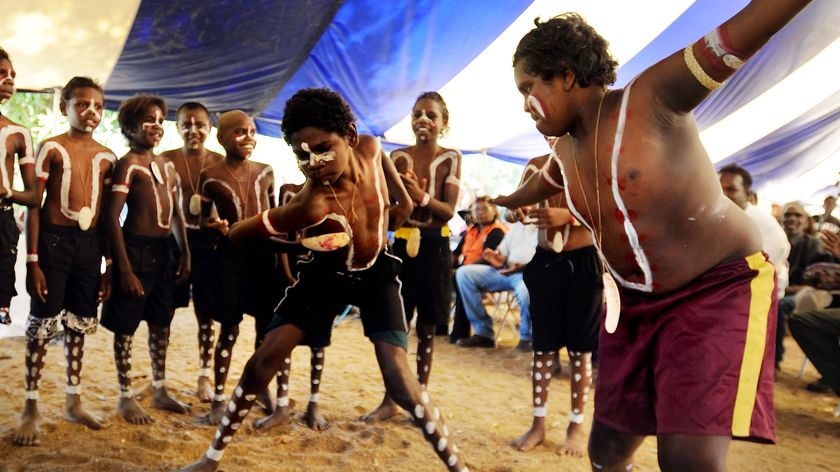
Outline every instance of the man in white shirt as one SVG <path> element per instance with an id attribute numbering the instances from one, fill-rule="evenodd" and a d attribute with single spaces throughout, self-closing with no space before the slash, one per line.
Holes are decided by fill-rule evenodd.
<path id="1" fill-rule="evenodd" d="M 496 250 L 485 249 L 483 259 L 491 265 L 479 264 L 463 265 L 456 270 L 456 284 L 474 333 L 472 337 L 459 340 L 456 344 L 461 347 L 494 347 L 493 320 L 487 313 L 482 302 L 483 292 L 513 290 L 520 310 L 520 349 L 530 350 L 531 336 L 531 329 L 528 292 L 523 279 L 523 269 L 532 258 L 536 250 L 538 231 L 536 225 L 526 225 L 514 222 Z"/>

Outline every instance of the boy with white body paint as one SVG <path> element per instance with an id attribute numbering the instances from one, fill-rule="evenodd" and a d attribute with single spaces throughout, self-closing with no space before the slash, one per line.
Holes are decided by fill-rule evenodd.
<path id="1" fill-rule="evenodd" d="M 329 339 L 335 314 L 349 303 L 359 307 L 365 333 L 372 341 L 388 393 L 402 408 L 406 409 L 450 471 L 467 471 L 450 438 L 442 415 L 411 373 L 406 356 L 407 332 L 399 290 L 399 259 L 389 254 L 386 244 L 389 221 L 397 226 L 412 212 L 413 204 L 391 161 L 383 152 L 375 137 L 357 134 L 352 112 L 338 95 L 326 89 L 304 89 L 296 93 L 286 104 L 282 128 L 285 139 L 292 147 L 307 178 L 303 188 L 289 203 L 234 225 L 229 234 L 232 241 L 253 244 L 253 240 L 298 231 L 321 236 L 323 252 L 313 252 L 312 260 L 302 265 L 296 284 L 289 288 L 277 308 L 271 329 L 263 343 L 249 360 L 209 449 L 198 461 L 183 471 L 212 471 L 217 469 L 225 448 L 246 417 L 256 398 L 276 373 L 276 368 L 295 346 L 310 339 Z M 327 241 L 340 242 L 331 246 Z"/>
<path id="2" fill-rule="evenodd" d="M 418 337 L 416 371 L 421 386 L 426 390 L 431 375 L 436 327 L 448 324 L 451 302 L 453 261 L 449 241 L 450 232 L 447 222 L 453 217 L 460 188 L 461 155 L 459 151 L 440 147 L 437 141 L 448 128 L 449 113 L 444 100 L 437 92 L 424 92 L 417 98 L 412 110 L 412 126 L 416 139 L 415 146 L 394 150 L 390 156 L 415 206 L 413 213 L 394 233 L 394 254 L 402 260 L 401 291 L 408 325 L 417 311 L 415 329 Z M 378 407 L 362 417 L 363 421 L 377 421 L 387 419 L 398 411 L 397 405 L 386 395 Z"/>
<path id="3" fill-rule="evenodd" d="M 329 428 L 329 424 L 320 412 L 319 405 L 319 395 L 321 380 L 325 363 L 325 345 L 311 345 L 310 397 L 304 417 L 307 426 L 316 431 L 323 431 Z M 265 431 L 279 425 L 287 424 L 291 421 L 289 393 L 288 389 L 291 365 L 291 357 L 286 357 L 283 361 L 282 365 L 277 374 L 276 405 L 273 413 L 267 417 L 256 420 L 254 425 L 257 430 Z M 297 254 L 283 251 L 280 255 L 282 266 L 288 285 L 294 285 L 297 280 L 298 266 L 311 256 L 310 254 Z M 289 203 L 296 194 L 303 188 L 303 184 L 294 184 L 288 183 L 281 186 L 278 193 L 281 206 Z M 293 241 L 297 239 L 297 234 L 284 234 L 286 240 Z"/>
<path id="4" fill-rule="evenodd" d="M 272 166 L 249 160 L 256 143 L 256 129 L 252 118 L 243 112 L 236 110 L 221 114 L 218 123 L 218 140 L 226 151 L 224 160 L 203 170 L 198 183 L 202 201 L 201 228 L 221 234 L 217 250 L 216 305 L 213 316 L 221 325 L 214 355 L 214 377 L 215 389 L 210 413 L 204 418 L 211 424 L 216 424 L 224 414 L 225 399 L 224 390 L 234 346 L 239 333 L 239 326 L 245 313 L 254 316 L 256 333 L 255 348 L 262 342 L 274 308 L 282 295 L 285 284 L 276 252 L 271 249 L 252 247 L 241 248 L 232 246 L 226 235 L 230 225 L 276 206 L 274 193 L 274 178 Z M 270 398 L 266 390 L 260 399 L 267 411 L 272 411 Z M 213 205 L 218 213 L 218 219 L 212 216 Z"/>
<path id="5" fill-rule="evenodd" d="M 496 203 L 513 209 L 565 191 L 572 214 L 591 230 L 605 266 L 606 321 L 598 342 L 600 370 L 596 386 L 595 413 L 588 449 L 593 470 L 623 471 L 631 469 L 634 453 L 647 435 L 657 435 L 659 466 L 665 471 L 725 471 L 727 450 L 733 437 L 768 443 L 776 440 L 773 404 L 775 318 L 776 308 L 774 268 L 761 251 L 761 237 L 748 216 L 722 193 L 718 177 L 699 138 L 692 111 L 810 2 L 806 0 L 754 0 L 741 11 L 708 34 L 643 71 L 620 91 L 606 89 L 615 79 L 616 64 L 608 52 L 607 41 L 578 15 L 565 14 L 540 22 L 519 42 L 513 61 L 514 81 L 523 98 L 523 107 L 543 135 L 559 137 L 548 164 L 511 195 L 497 198 Z"/>
<path id="6" fill-rule="evenodd" d="M 149 332 L 149 348 L 153 378 L 152 405 L 156 408 L 179 413 L 189 413 L 189 406 L 170 397 L 165 386 L 165 365 L 172 315 L 172 295 L 176 283 L 186 281 L 190 271 L 190 255 L 180 209 L 176 202 L 178 190 L 175 168 L 172 164 L 152 151 L 163 135 L 162 126 L 167 107 L 160 97 L 142 95 L 124 101 L 120 107 L 118 117 L 122 133 L 129 141 L 130 151 L 117 161 L 111 191 L 106 202 L 106 222 L 110 247 L 116 272 L 116 288 L 104 305 L 101 324 L 114 333 L 114 351 L 120 391 L 118 411 L 129 423 L 146 424 L 154 421 L 138 403 L 131 388 L 131 355 L 133 336 L 140 322 L 146 320 Z M 122 207 L 127 204 L 128 209 L 122 228 L 119 220 Z"/>
<path id="7" fill-rule="evenodd" d="M 199 186 L 200 173 L 206 168 L 222 161 L 224 156 L 205 148 L 204 144 L 211 129 L 211 119 L 209 111 L 201 104 L 196 102 L 186 102 L 179 107 L 176 116 L 179 131 L 184 141 L 184 147 L 163 152 L 161 156 L 167 159 L 174 165 L 179 185 L 179 205 L 184 219 L 191 258 L 191 266 L 190 279 L 175 288 L 173 309 L 187 306 L 192 295 L 194 312 L 198 322 L 199 372 L 197 384 L 197 396 L 201 402 L 210 402 L 212 398 L 212 388 L 210 380 L 210 363 L 214 341 L 214 330 L 212 313 L 215 305 L 214 294 L 214 276 L 216 267 L 215 250 L 218 243 L 218 232 L 200 229 L 200 218 L 201 204 Z"/>
<path id="8" fill-rule="evenodd" d="M 12 121 L 0 113 L 0 176 L 0 324 L 10 324 L 9 308 L 12 297 L 17 294 L 14 287 L 15 281 L 15 264 L 17 257 L 17 248 L 20 231 L 14 216 L 12 203 L 16 203 L 32 207 L 40 203 L 37 199 L 36 178 L 34 168 L 35 161 L 31 137 L 28 129 Z M 0 47 L 0 105 L 12 98 L 15 91 L 14 83 L 16 72 L 6 51 Z M 12 189 L 15 163 L 15 157 L 17 158 L 25 191 Z"/>
<path id="9" fill-rule="evenodd" d="M 20 424 L 13 437 L 13 443 L 20 445 L 36 445 L 40 443 L 40 416 L 37 405 L 39 382 L 49 341 L 59 333 L 63 323 L 67 381 L 66 388 L 65 418 L 97 430 L 105 426 L 102 419 L 86 411 L 81 404 L 81 375 L 85 335 L 96 332 L 98 303 L 110 293 L 110 260 L 106 258 L 106 272 L 100 274 L 103 253 L 101 247 L 103 225 L 99 225 L 103 196 L 109 187 L 116 158 L 110 150 L 93 140 L 91 134 L 100 122 L 104 99 L 101 87 L 91 79 L 84 77 L 73 77 L 62 90 L 60 110 L 69 120 L 70 128 L 66 133 L 50 138 L 40 145 L 36 166 L 38 201 L 46 190 L 43 208 L 32 207 L 27 214 L 27 289 L 31 297 L 31 312 L 26 326 L 27 344 L 25 358 L 26 401 Z"/>
<path id="10" fill-rule="evenodd" d="M 566 438 L 558 453 L 571 457 L 582 457 L 586 449 L 586 437 L 583 430 L 584 409 L 589 396 L 592 379 L 592 354 L 597 347 L 598 330 L 602 312 L 602 275 L 600 262 L 589 231 L 571 217 L 564 194 L 560 193 L 531 207 L 523 207 L 507 213 L 508 221 L 528 222 L 539 226 L 538 243 L 535 255 L 524 270 L 523 279 L 528 289 L 533 330 L 532 392 L 533 418 L 531 428 L 513 443 L 519 451 L 528 451 L 545 441 L 546 421 L 551 375 L 555 372 L 558 350 L 566 346 L 570 362 L 571 403 Z M 521 182 L 539 172 L 550 159 L 545 155 L 530 160 L 526 165 Z"/>

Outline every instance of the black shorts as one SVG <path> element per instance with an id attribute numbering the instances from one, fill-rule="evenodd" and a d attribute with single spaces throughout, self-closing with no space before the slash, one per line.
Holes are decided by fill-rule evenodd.
<path id="1" fill-rule="evenodd" d="M 218 232 L 187 229 L 188 244 L 191 255 L 191 270 L 189 280 L 176 286 L 174 294 L 174 308 L 189 306 L 190 297 L 193 299 L 194 309 L 203 313 L 211 313 L 215 306 L 214 292 L 216 287 L 215 276 L 217 270 L 216 249 L 219 239 Z"/>
<path id="2" fill-rule="evenodd" d="M 101 278 L 101 261 L 100 236 L 94 229 L 83 231 L 76 226 L 68 227 L 48 225 L 41 223 L 39 230 L 38 252 L 39 256 L 39 265 L 45 277 L 48 292 L 45 302 L 41 302 L 37 297 L 31 297 L 30 314 L 26 330 L 30 337 L 44 339 L 53 337 L 58 331 L 58 325 L 63 321 L 66 326 L 81 333 L 90 334 L 94 332 L 97 324 L 98 294 Z"/>
<path id="3" fill-rule="evenodd" d="M 407 322 L 409 326 L 416 308 L 418 318 L 417 323 L 432 326 L 442 325 L 448 323 L 453 291 L 453 274 L 452 255 L 448 237 L 441 236 L 441 228 L 421 229 L 421 239 L 419 251 L 416 257 L 409 257 L 406 252 L 406 239 L 395 239 L 393 246 L 394 255 L 402 260 L 402 270 L 400 278 L 402 282 L 401 290 Z"/>
<path id="4" fill-rule="evenodd" d="M 554 351 L 564 346 L 572 351 L 593 352 L 597 351 L 597 342 L 602 311 L 603 287 L 601 263 L 596 250 L 592 245 L 567 252 L 557 253 L 539 248 L 524 270 L 523 279 L 528 289 L 531 309 L 533 340 L 533 348 L 537 351 Z"/>
<path id="5" fill-rule="evenodd" d="M 302 344 L 317 348 L 329 345 L 334 318 L 350 304 L 359 308 L 365 336 L 374 340 L 381 340 L 407 348 L 407 327 L 403 313 L 399 286 L 400 260 L 383 250 L 369 269 L 348 272 L 341 260 L 325 255 L 317 254 L 309 261 L 301 264 L 297 282 L 288 288 L 276 311 L 269 329 L 288 324 L 296 326 L 306 334 Z"/>
<path id="6" fill-rule="evenodd" d="M 172 319 L 173 295 L 177 262 L 180 254 L 175 238 L 171 235 L 157 238 L 143 237 L 124 232 L 125 247 L 133 273 L 138 277 L 143 287 L 145 296 L 137 298 L 123 290 L 118 272 L 114 274 L 112 294 L 103 306 L 101 325 L 119 335 L 133 335 L 141 321 L 145 320 L 147 324 L 162 327 L 168 327 Z"/>
<path id="7" fill-rule="evenodd" d="M 12 297 L 17 295 L 15 288 L 15 267 L 18 251 L 18 241 L 20 234 L 20 230 L 15 220 L 13 208 L 11 205 L 0 207 L 0 308 L 9 308 Z"/>
<path id="8" fill-rule="evenodd" d="M 274 310 L 288 285 L 288 281 L 279 263 L 279 256 L 273 252 L 251 249 L 246 246 L 233 246 L 227 238 L 221 238 L 218 244 L 217 257 L 218 265 L 215 280 L 215 296 L 216 304 L 212 312 L 213 318 L 220 323 L 227 325 L 238 325 L 243 319 L 243 314 L 248 314 L 254 317 L 258 332 L 262 332 L 273 317 Z"/>

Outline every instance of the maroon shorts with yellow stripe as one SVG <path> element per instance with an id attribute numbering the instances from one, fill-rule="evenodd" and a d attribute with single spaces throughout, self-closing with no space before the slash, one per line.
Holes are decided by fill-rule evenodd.
<path id="1" fill-rule="evenodd" d="M 676 292 L 664 295 L 654 295 L 623 289 L 621 293 L 621 316 L 616 333 L 610 334 L 601 329 L 599 345 L 600 363 L 595 396 L 595 420 L 622 432 L 639 435 L 671 434 L 727 436 L 761 442 L 775 442 L 775 422 L 773 404 L 774 370 L 774 346 L 776 323 L 775 273 L 765 254 L 757 253 L 744 259 L 719 264 Z"/>

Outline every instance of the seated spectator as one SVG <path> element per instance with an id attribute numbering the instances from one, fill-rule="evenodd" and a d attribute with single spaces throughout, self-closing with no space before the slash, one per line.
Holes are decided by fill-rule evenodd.
<path id="1" fill-rule="evenodd" d="M 790 318 L 789 324 L 791 333 L 807 357 L 822 376 L 820 380 L 808 385 L 808 390 L 822 393 L 832 390 L 840 397 L 840 342 L 840 308 L 835 307 L 818 310 L 811 310 L 794 313 Z M 836 258 L 840 259 L 840 236 L 831 231 L 821 231 L 819 235 L 828 251 L 832 253 Z"/>
<path id="2" fill-rule="evenodd" d="M 792 247 L 788 258 L 789 268 L 789 284 L 785 291 L 785 296 L 778 301 L 778 320 L 776 340 L 776 369 L 778 373 L 784 351 L 783 342 L 787 317 L 796 311 L 802 311 L 796 308 L 802 305 L 807 305 L 809 309 L 818 309 L 825 308 L 829 303 L 823 303 L 819 300 L 821 293 L 805 283 L 804 276 L 806 268 L 812 264 L 820 262 L 829 262 L 834 261 L 832 255 L 826 251 L 818 238 L 813 235 L 810 218 L 802 204 L 798 202 L 790 202 L 783 206 L 783 228 Z"/>
<path id="3" fill-rule="evenodd" d="M 831 214 L 836 209 L 836 196 L 830 195 L 825 198 L 823 206 L 825 212 L 821 215 L 816 215 L 811 218 L 815 226 L 815 231 L 824 231 L 822 230 L 830 231 L 836 234 L 840 234 L 840 220 Z"/>
<path id="4" fill-rule="evenodd" d="M 483 259 L 491 265 L 472 264 L 459 267 L 456 271 L 456 285 L 466 313 L 475 334 L 471 337 L 459 340 L 456 344 L 461 347 L 495 347 L 492 319 L 487 313 L 482 302 L 484 292 L 513 290 L 520 310 L 520 341 L 518 350 L 531 351 L 531 334 L 528 290 L 523 280 L 523 270 L 534 255 L 537 243 L 537 226 L 514 223 L 510 228 L 496 251 L 488 248 L 484 250 Z"/>
<path id="5" fill-rule="evenodd" d="M 462 234 L 459 242 L 453 253 L 454 261 L 453 265 L 456 270 L 460 266 L 479 263 L 488 264 L 482 257 L 486 249 L 496 250 L 504 237 L 507 227 L 500 222 L 497 207 L 489 202 L 489 196 L 479 196 L 471 207 L 471 216 L 465 219 L 469 225 L 466 231 Z M 470 325 L 456 285 L 455 294 L 455 309 L 452 330 L 449 337 L 450 343 L 455 343 L 459 340 L 470 337 Z"/>

